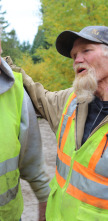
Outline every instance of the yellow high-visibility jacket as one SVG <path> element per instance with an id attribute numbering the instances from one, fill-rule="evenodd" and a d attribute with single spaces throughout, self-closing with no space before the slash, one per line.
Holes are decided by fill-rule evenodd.
<path id="1" fill-rule="evenodd" d="M 20 143 L 18 139 L 19 135 L 22 105 L 23 97 L 23 87 L 22 78 L 21 74 L 14 73 L 15 79 L 15 84 L 6 92 L 0 95 L 0 126 L 1 124 L 0 131 L 0 220 L 2 221 L 6 220 L 10 221 L 15 220 L 19 220 L 21 216 L 23 209 L 23 201 L 20 184 L 19 179 L 20 181 L 20 174 L 18 166 L 20 150 Z"/>

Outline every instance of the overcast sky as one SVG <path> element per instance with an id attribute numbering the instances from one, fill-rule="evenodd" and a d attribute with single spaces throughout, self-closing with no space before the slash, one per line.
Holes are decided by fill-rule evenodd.
<path id="1" fill-rule="evenodd" d="M 21 43 L 24 41 L 29 41 L 31 45 L 38 29 L 38 26 L 42 23 L 41 19 L 41 15 L 39 11 L 39 9 L 41 5 L 40 0 L 2 0 L 1 3 L 2 7 L 2 11 L 6 11 L 7 12 L 5 18 L 9 23 L 10 25 L 7 31 L 14 29 L 16 30 L 16 33 L 18 38 Z"/>

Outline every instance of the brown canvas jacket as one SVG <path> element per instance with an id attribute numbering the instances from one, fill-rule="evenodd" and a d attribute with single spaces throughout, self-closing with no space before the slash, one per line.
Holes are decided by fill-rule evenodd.
<path id="1" fill-rule="evenodd" d="M 20 68 L 13 64 L 13 63 L 10 57 L 7 57 L 3 59 L 5 59 L 12 69 L 13 71 L 20 72 L 22 73 L 23 77 L 24 86 L 25 86 L 34 105 L 36 109 L 42 116 L 44 118 L 49 122 L 50 126 L 54 133 L 56 133 L 58 128 L 58 127 L 61 117 L 64 107 L 69 96 L 73 91 L 73 90 L 74 89 L 70 88 L 63 90 L 53 92 L 47 91 L 49 90 L 44 89 L 43 85 L 37 82 L 35 83 L 32 79 L 32 78 L 27 75 L 26 74 L 23 69 Z M 82 103 L 77 106 L 77 120 L 75 132 L 76 144 L 76 149 L 79 149 L 81 145 L 81 141 L 83 136 L 84 130 L 84 128 L 88 112 L 88 105 L 85 101 L 85 103 Z M 108 122 L 108 117 L 107 117 L 99 124 L 98 128 L 99 127 L 104 123 Z M 90 137 L 93 133 L 94 133 L 97 128 L 91 133 Z"/>

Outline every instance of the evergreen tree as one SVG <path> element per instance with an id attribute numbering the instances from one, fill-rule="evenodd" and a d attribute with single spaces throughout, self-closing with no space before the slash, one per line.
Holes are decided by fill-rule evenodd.
<path id="1" fill-rule="evenodd" d="M 31 50 L 31 46 L 28 40 L 27 42 L 25 41 L 24 40 L 22 44 L 20 44 L 19 48 L 23 53 L 27 52 L 26 53 L 30 54 Z"/>
<path id="2" fill-rule="evenodd" d="M 44 34 L 44 30 L 42 28 L 41 30 L 41 25 L 38 29 L 38 32 L 35 36 L 32 47 L 31 48 L 31 53 L 32 59 L 34 62 L 35 63 L 41 61 L 42 61 L 42 59 L 40 55 L 39 57 L 36 53 L 36 51 L 39 47 L 40 48 L 48 49 L 51 45 L 47 42 Z"/>
<path id="3" fill-rule="evenodd" d="M 11 56 L 12 60 L 15 62 L 16 59 L 21 56 L 21 50 L 19 48 L 19 41 L 17 40 L 17 36 L 15 31 L 14 29 L 12 30 L 6 34 L 5 39 L 2 40 L 2 47 L 3 51 L 2 55 L 3 57 L 7 56 Z"/>
<path id="4" fill-rule="evenodd" d="M 16 58 L 21 55 L 21 52 L 19 48 L 19 41 L 17 40 L 17 36 L 15 31 L 14 29 L 9 32 L 6 32 L 6 28 L 10 25 L 9 24 L 7 20 L 5 20 L 6 11 L 2 11 L 2 4 L 1 6 L 2 1 L 0 0 L 0 26 L 2 34 L 1 34 L 2 50 L 3 51 L 2 56 L 9 56 L 7 55 L 11 56 L 11 57 L 13 60 L 14 62 Z"/>
<path id="5" fill-rule="evenodd" d="M 5 17 L 6 11 L 2 11 L 2 9 L 1 0 L 0 1 L 0 27 L 2 31 L 2 39 L 4 39 L 6 35 L 6 29 L 9 25 L 8 21 L 4 19 L 6 18 Z"/>

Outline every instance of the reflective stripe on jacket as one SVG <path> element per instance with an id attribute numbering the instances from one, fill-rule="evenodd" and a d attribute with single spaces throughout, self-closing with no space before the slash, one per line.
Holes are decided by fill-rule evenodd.
<path id="1" fill-rule="evenodd" d="M 0 152 L 0 220 L 3 221 L 11 221 L 16 220 L 16 221 L 20 219 L 23 209 L 23 201 L 21 191 L 20 183 L 19 181 L 20 175 L 18 167 L 19 158 L 20 150 L 20 144 L 18 139 L 20 130 L 20 125 L 21 115 L 23 96 L 23 87 L 21 74 L 17 73 L 14 73 L 15 77 L 15 82 L 11 88 L 7 91 L 4 93 L 0 95 L 0 126 L 1 124 L 0 131 L 0 147 L 1 145 Z"/>
<path id="2" fill-rule="evenodd" d="M 108 219 L 108 157 L 108 127 L 106 123 L 93 133 L 81 147 L 79 150 L 75 151 L 75 124 L 75 117 L 77 121 L 76 110 L 77 103 L 75 94 L 73 92 L 69 98 L 64 109 L 63 113 L 57 133 L 57 138 L 58 144 L 57 151 L 56 170 L 56 174 L 50 184 L 51 189 L 52 189 L 48 200 L 47 209 L 46 215 L 47 221 L 61 221 L 59 220 L 77 221 L 81 220 L 83 221 L 87 220 L 88 221 L 102 221 L 100 220 L 107 221 Z"/>

